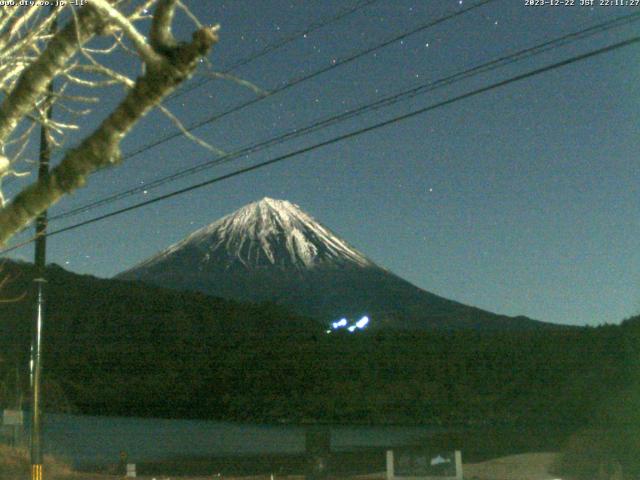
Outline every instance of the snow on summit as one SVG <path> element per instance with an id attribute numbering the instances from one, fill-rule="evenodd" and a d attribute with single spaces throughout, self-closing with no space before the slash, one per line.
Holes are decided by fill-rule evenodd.
<path id="1" fill-rule="evenodd" d="M 237 301 L 268 302 L 284 305 L 301 314 L 316 319 L 329 329 L 343 328 L 354 331 L 370 324 L 375 328 L 423 329 L 428 328 L 487 328 L 493 330 L 507 328 L 526 328 L 539 324 L 529 319 L 503 317 L 452 301 L 421 289 L 375 264 L 296 205 L 284 200 L 264 198 L 259 201 L 249 204 L 201 229 L 144 262 L 116 276 L 122 280 L 133 280 L 183 291 L 193 291 Z"/>
<path id="2" fill-rule="evenodd" d="M 308 269 L 318 266 L 345 265 L 364 267 L 376 266 L 369 259 L 338 237 L 295 204 L 287 201 L 265 197 L 261 200 L 247 205 L 207 226 L 196 231 L 183 240 L 175 244 L 134 268 L 135 269 L 149 267 L 179 255 L 188 257 L 191 263 L 197 258 L 201 264 L 200 268 L 206 268 L 206 264 L 214 262 L 218 268 L 223 262 L 228 268 L 234 264 L 240 264 L 248 269 L 273 266 L 285 268 Z"/>

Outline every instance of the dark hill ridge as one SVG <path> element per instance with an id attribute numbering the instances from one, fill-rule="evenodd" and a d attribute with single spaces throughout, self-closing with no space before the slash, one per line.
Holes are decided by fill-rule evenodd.
<path id="1" fill-rule="evenodd" d="M 229 394 L 244 391 L 235 384 L 242 384 L 245 373 L 260 367 L 269 356 L 255 357 L 256 344 L 294 345 L 308 338 L 313 339 L 326 335 L 316 321 L 298 316 L 272 304 L 243 304 L 194 292 L 182 292 L 133 282 L 104 279 L 69 272 L 56 265 L 48 265 L 46 274 L 43 346 L 45 371 L 43 388 L 46 411 L 72 410 L 90 414 L 107 415 L 218 418 L 229 415 Z M 11 278 L 0 291 L 0 300 L 19 299 L 0 303 L 0 408 L 13 407 L 17 398 L 28 399 L 13 388 L 7 395 L 6 381 L 13 385 L 16 372 L 20 372 L 22 393 L 29 391 L 27 368 L 31 327 L 35 311 L 34 284 L 35 269 L 32 264 L 3 260 L 0 278 Z"/>
<path id="2" fill-rule="evenodd" d="M 296 316 L 273 304 L 244 304 L 196 293 L 159 288 L 141 283 L 101 279 L 69 272 L 52 265 L 47 270 L 47 295 L 43 350 L 45 412 L 70 408 L 85 414 L 183 418 L 201 418 L 250 422 L 396 423 L 440 425 L 485 425 L 524 422 L 528 425 L 575 425 L 593 417 L 593 409 L 636 377 L 627 367 L 637 356 L 637 326 L 630 321 L 624 327 L 535 329 L 503 332 L 467 329 L 453 332 L 433 329 L 423 331 L 381 330 L 351 335 L 345 332 L 328 335 L 317 321 Z M 34 299 L 27 297 L 15 302 L 0 303 L 0 408 L 15 404 L 6 383 L 21 372 L 22 393 L 28 391 L 28 361 L 30 329 L 34 314 Z M 33 293 L 33 265 L 5 261 L 2 273 L 14 279 L 2 289 L 2 299 L 13 298 L 26 291 Z"/>
<path id="3" fill-rule="evenodd" d="M 507 317 L 462 304 L 420 289 L 376 264 L 295 205 L 287 201 L 266 198 L 248 205 L 193 233 L 181 241 L 116 277 L 120 279 L 138 280 L 151 284 L 180 290 L 197 291 L 224 298 L 255 302 L 270 301 L 285 305 L 302 314 L 316 318 L 326 325 L 344 316 L 353 318 L 368 314 L 373 328 L 387 327 L 400 329 L 461 328 L 475 328 L 486 330 L 530 329 L 548 325 L 523 317 Z"/>
<path id="4" fill-rule="evenodd" d="M 321 334 L 322 330 L 315 321 L 301 317 L 273 304 L 244 304 L 195 292 L 183 292 L 135 282 L 99 278 L 89 275 L 78 275 L 52 263 L 46 270 L 45 298 L 47 341 L 55 345 L 92 344 L 102 340 L 106 343 L 113 341 L 127 343 L 137 347 L 142 340 L 154 341 L 154 335 L 195 336 L 219 332 L 283 332 L 308 335 Z M 5 353 L 10 350 L 17 355 L 28 351 L 29 333 L 35 305 L 33 282 L 35 271 L 33 264 L 3 260 L 0 278 L 7 276 L 10 280 L 2 289 L 0 299 L 21 299 L 17 301 L 0 301 L 0 352 Z M 104 334 L 109 338 L 98 338 Z"/>

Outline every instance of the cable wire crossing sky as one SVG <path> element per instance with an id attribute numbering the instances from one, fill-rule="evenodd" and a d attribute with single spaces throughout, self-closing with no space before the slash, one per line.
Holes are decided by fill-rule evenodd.
<path id="1" fill-rule="evenodd" d="M 272 2 L 185 2 L 203 23 L 220 23 L 220 41 L 200 73 L 164 103 L 192 133 L 222 153 L 213 155 L 159 113 L 150 114 L 123 144 L 124 164 L 94 175 L 85 188 L 51 208 L 49 259 L 68 270 L 110 278 L 243 205 L 267 196 L 293 201 L 377 263 L 419 287 L 449 299 L 498 313 L 574 325 L 616 323 L 640 311 L 639 187 L 640 69 L 637 31 L 640 9 L 629 6 L 532 6 L 507 0 L 421 2 L 408 0 Z M 5 193 L 11 197 L 31 179 L 19 178 L 6 183 Z M 26 245 L 11 252 L 17 258 L 32 259 L 32 246 Z M 193 28 L 188 17 L 180 16 L 176 36 Z M 53 158 L 58 159 L 78 140 L 70 137 Z M 14 239 L 14 246 L 30 241 L 32 229 Z M 358 329 L 361 318 L 343 326 Z"/>

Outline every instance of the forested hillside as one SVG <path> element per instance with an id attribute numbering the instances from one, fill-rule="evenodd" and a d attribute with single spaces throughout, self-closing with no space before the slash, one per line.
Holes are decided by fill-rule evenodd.
<path id="1" fill-rule="evenodd" d="M 547 425 L 572 429 L 613 418 L 606 410 L 621 410 L 611 400 L 637 382 L 640 341 L 640 319 L 632 319 L 620 325 L 594 328 L 561 328 L 527 332 L 483 333 L 471 330 L 452 332 L 411 332 L 383 331 L 327 334 L 318 324 L 271 305 L 244 305 L 196 294 L 179 293 L 132 283 L 81 277 L 52 266 L 50 273 L 44 348 L 45 381 L 51 409 L 69 409 L 89 414 L 182 417 L 268 422 L 395 423 L 486 426 L 515 425 Z M 14 402 L 16 366 L 25 384 L 31 304 L 26 300 L 0 304 L 0 335 L 5 405 Z M 9 298 L 28 287 L 24 274 L 5 291 Z"/>

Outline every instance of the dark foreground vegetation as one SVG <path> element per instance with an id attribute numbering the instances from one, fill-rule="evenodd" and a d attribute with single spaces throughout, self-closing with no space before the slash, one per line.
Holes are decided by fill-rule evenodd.
<path id="1" fill-rule="evenodd" d="M 557 445 L 567 449 L 566 464 L 586 464 L 580 458 L 616 458 L 630 469 L 637 469 L 640 399 L 640 318 L 629 319 L 618 326 L 548 329 L 524 332 L 484 333 L 476 331 L 438 332 L 364 331 L 357 334 L 327 334 L 321 325 L 272 305 L 245 305 L 192 293 L 183 293 L 124 282 L 77 276 L 54 266 L 50 268 L 44 352 L 46 409 L 89 414 L 217 419 L 250 422 L 443 425 L 454 431 L 496 432 L 492 437 L 519 450 Z M 0 304 L 0 362 L 2 406 L 13 407 L 26 392 L 26 371 L 32 304 L 29 297 L 21 301 Z M 8 299 L 29 289 L 29 267 L 7 264 L 4 269 L 14 279 L 1 293 Z M 454 432 L 441 444 L 469 443 L 473 437 L 469 432 L 456 439 Z M 487 434 L 478 444 L 489 445 Z"/>

